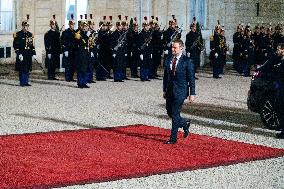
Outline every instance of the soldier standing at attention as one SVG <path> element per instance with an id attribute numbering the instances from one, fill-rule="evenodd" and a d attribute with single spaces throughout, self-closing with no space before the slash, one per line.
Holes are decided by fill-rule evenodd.
<path id="1" fill-rule="evenodd" d="M 67 82 L 74 81 L 73 76 L 74 78 L 75 66 L 75 58 L 76 44 L 74 26 L 75 28 L 75 23 L 73 15 L 71 15 L 71 20 L 69 20 L 69 28 L 66 30 L 62 32 L 61 40 L 63 53 L 63 66 L 65 69 L 65 79 Z"/>
<path id="2" fill-rule="evenodd" d="M 28 21 L 29 19 L 29 15 L 27 15 L 27 20 L 23 21 L 22 24 L 22 30 L 18 32 L 13 34 L 14 39 L 13 43 L 13 47 L 16 53 L 16 59 L 15 70 L 19 72 L 19 76 L 20 86 L 24 87 L 25 86 L 31 86 L 29 83 L 29 74 L 32 69 L 32 58 L 36 59 L 36 54 L 34 46 L 34 36 L 31 32 L 27 31 L 29 30 L 29 25 Z"/>
<path id="3" fill-rule="evenodd" d="M 113 54 L 112 53 L 113 61 L 114 80 L 114 82 L 123 82 L 124 76 L 123 72 L 125 61 L 126 63 L 126 58 L 125 54 L 127 53 L 125 45 L 123 41 L 123 36 L 124 36 L 122 28 L 123 27 L 121 23 L 121 15 L 118 16 L 119 20 L 116 22 L 116 26 L 117 28 L 111 35 L 111 46 Z"/>
<path id="4" fill-rule="evenodd" d="M 94 69 L 97 64 L 97 48 L 98 34 L 95 30 L 95 24 L 93 20 L 93 16 L 94 15 L 90 14 L 90 20 L 88 22 L 89 29 L 90 33 L 89 38 L 90 54 L 89 64 L 87 72 L 87 82 L 90 83 L 95 83 L 93 75 L 94 73 Z"/>
<path id="5" fill-rule="evenodd" d="M 197 23 L 195 18 L 194 16 L 192 24 L 190 26 L 191 31 L 186 35 L 186 42 L 185 42 L 187 57 L 189 58 L 193 61 L 195 73 L 197 72 L 197 68 L 201 67 L 200 66 L 200 55 L 203 48 L 203 41 L 200 29 L 199 28 L 199 32 L 197 32 Z M 198 79 L 196 76 L 195 79 Z"/>
<path id="6" fill-rule="evenodd" d="M 60 32 L 58 31 L 58 27 L 57 23 L 55 19 L 55 15 L 53 15 L 53 19 L 51 20 L 50 21 L 50 28 L 51 28 L 44 36 L 44 41 L 46 53 L 45 66 L 48 70 L 48 80 L 58 80 L 55 76 L 55 70 L 60 67 L 60 55 L 61 51 L 60 40 Z"/>
<path id="7" fill-rule="evenodd" d="M 128 48 L 129 48 L 131 52 L 130 53 L 130 63 L 131 77 L 135 78 L 139 78 L 138 73 L 139 57 L 138 46 L 139 33 L 138 28 L 137 18 L 135 17 L 134 16 L 133 29 L 130 33 L 128 40 L 129 41 Z"/>
<path id="8" fill-rule="evenodd" d="M 175 39 L 179 39 L 181 38 L 181 34 L 178 30 L 176 24 L 176 20 L 175 15 L 172 15 L 172 17 L 173 19 L 169 21 L 169 28 L 165 31 L 164 31 L 163 35 L 164 57 L 164 61 L 168 58 L 166 57 L 171 57 L 172 50 L 171 49 L 172 41 Z"/>
<path id="9" fill-rule="evenodd" d="M 88 26 L 86 21 L 84 20 L 85 21 L 81 21 L 81 26 L 80 30 L 76 32 L 75 37 L 75 38 L 77 41 L 78 45 L 78 49 L 76 57 L 77 67 L 77 82 L 78 88 L 89 88 L 89 86 L 87 84 L 87 72 L 89 64 L 90 56 L 91 56 L 89 40 L 89 36 L 87 35 L 90 35 L 89 31 L 89 26 Z"/>
<path id="10" fill-rule="evenodd" d="M 153 60 L 152 67 L 150 70 L 150 79 L 155 79 L 158 77 L 157 70 L 158 72 L 158 68 L 161 64 L 161 58 L 163 50 L 162 35 L 158 21 L 158 17 L 156 17 L 156 19 L 154 22 L 154 27 L 152 43 L 153 47 Z"/>
<path id="11" fill-rule="evenodd" d="M 149 78 L 149 70 L 152 59 L 152 55 L 153 51 L 151 43 L 152 38 L 152 34 L 149 30 L 149 26 L 147 21 L 147 17 L 145 15 L 144 20 L 144 21 L 142 25 L 143 28 L 139 35 L 139 43 L 138 48 L 139 46 L 140 60 L 141 64 L 140 65 L 140 80 L 143 81 L 150 81 Z"/>

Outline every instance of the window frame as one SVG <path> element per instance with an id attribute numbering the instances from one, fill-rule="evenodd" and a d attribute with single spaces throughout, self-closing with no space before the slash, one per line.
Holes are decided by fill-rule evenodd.
<path id="1" fill-rule="evenodd" d="M 18 19 L 16 19 L 17 15 L 17 11 L 16 6 L 17 0 L 13 0 L 12 3 L 12 11 L 1 11 L 1 3 L 0 6 L 0 15 L 3 12 L 12 12 L 12 26 L 11 30 L 7 31 L 5 30 L 1 30 L 1 27 L 0 30 L 0 35 L 6 35 L 14 33 L 17 28 L 16 20 Z"/>

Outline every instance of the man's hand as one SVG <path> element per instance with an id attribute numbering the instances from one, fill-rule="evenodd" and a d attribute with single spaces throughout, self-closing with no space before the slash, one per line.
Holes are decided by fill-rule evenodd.
<path id="1" fill-rule="evenodd" d="M 196 97 L 192 95 L 191 94 L 188 98 L 189 103 L 193 103 L 193 102 L 195 98 Z"/>

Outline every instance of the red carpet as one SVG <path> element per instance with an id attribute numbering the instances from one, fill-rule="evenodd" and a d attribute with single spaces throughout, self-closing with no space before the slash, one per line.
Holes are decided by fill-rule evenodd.
<path id="1" fill-rule="evenodd" d="M 174 145 L 166 145 L 162 143 L 169 138 L 170 131 L 155 127 L 141 125 L 103 129 L 98 129 L 44 133 L 19 135 L 0 136 L 0 188 L 46 188 L 88 183 L 115 180 L 120 179 L 146 176 L 150 175 L 206 168 L 217 166 L 233 164 L 255 160 L 284 156 L 284 149 L 277 149 L 225 140 L 217 138 L 193 134 L 187 139 L 182 139 L 182 133 L 180 133 L 178 144 Z"/>

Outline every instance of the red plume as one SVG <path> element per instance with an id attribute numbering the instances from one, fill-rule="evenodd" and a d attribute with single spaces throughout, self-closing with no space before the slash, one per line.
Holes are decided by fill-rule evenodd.
<path id="1" fill-rule="evenodd" d="M 147 21 L 147 16 L 144 16 L 144 20 Z"/>
<path id="2" fill-rule="evenodd" d="M 156 17 L 156 21 L 158 21 L 158 17 Z"/>
<path id="3" fill-rule="evenodd" d="M 112 16 L 109 16 L 110 21 L 112 21 Z"/>
<path id="4" fill-rule="evenodd" d="M 121 20 L 121 15 L 118 15 L 119 20 Z"/>
<path id="5" fill-rule="evenodd" d="M 151 16 L 152 20 L 154 20 L 154 16 Z"/>
<path id="6" fill-rule="evenodd" d="M 196 21 L 196 17 L 194 15 L 193 19 L 194 23 Z"/>
<path id="7" fill-rule="evenodd" d="M 85 20 L 87 20 L 87 14 L 85 14 Z"/>
<path id="8" fill-rule="evenodd" d="M 25 15 L 27 16 L 27 20 L 29 20 L 30 16 L 29 14 Z"/>
<path id="9" fill-rule="evenodd" d="M 74 19 L 74 15 L 72 13 L 71 15 L 71 19 L 73 20 Z"/>
<path id="10" fill-rule="evenodd" d="M 125 16 L 125 20 L 127 21 L 128 17 L 129 16 Z"/>
<path id="11" fill-rule="evenodd" d="M 80 19 L 82 20 L 83 19 L 83 15 L 80 15 Z"/>
<path id="12" fill-rule="evenodd" d="M 56 19 L 56 15 L 54 13 L 53 17 L 54 21 Z"/>
<path id="13" fill-rule="evenodd" d="M 106 20 L 106 16 L 103 16 L 103 20 Z"/>
<path id="14" fill-rule="evenodd" d="M 91 13 L 90 15 L 90 19 L 93 19 L 93 15 Z"/>
<path id="15" fill-rule="evenodd" d="M 175 15 L 172 15 L 173 20 L 175 20 Z"/>
<path id="16" fill-rule="evenodd" d="M 137 22 L 137 17 L 134 17 L 134 21 Z"/>

